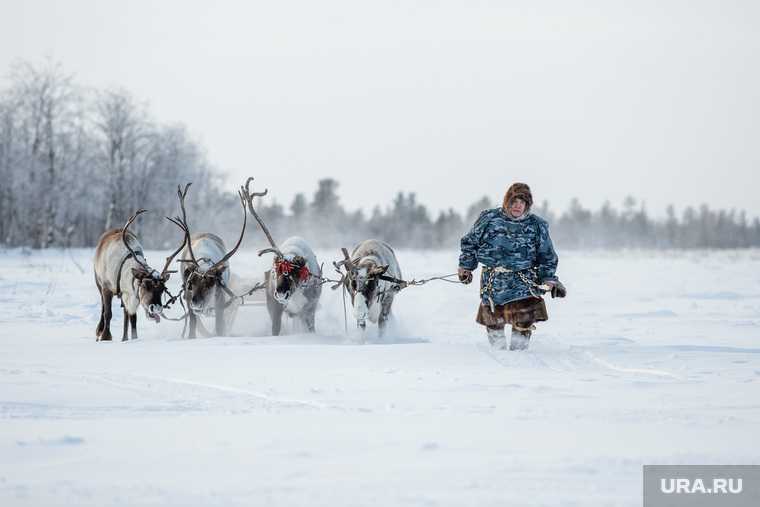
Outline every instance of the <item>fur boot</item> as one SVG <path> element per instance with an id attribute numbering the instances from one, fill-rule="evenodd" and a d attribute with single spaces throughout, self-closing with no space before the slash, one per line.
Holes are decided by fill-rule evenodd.
<path id="1" fill-rule="evenodd" d="M 487 327 L 487 333 L 489 341 L 492 347 L 498 350 L 505 350 L 507 347 L 506 337 L 504 327 Z"/>
<path id="2" fill-rule="evenodd" d="M 529 342 L 532 332 L 528 330 L 521 331 L 516 329 L 512 329 L 511 337 L 509 349 L 513 351 L 516 350 L 525 350 L 529 347 Z"/>

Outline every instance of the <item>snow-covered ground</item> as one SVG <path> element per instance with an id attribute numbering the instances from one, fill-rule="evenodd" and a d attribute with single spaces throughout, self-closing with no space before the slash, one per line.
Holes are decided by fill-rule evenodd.
<path id="1" fill-rule="evenodd" d="M 14 250 L 0 253 L 0 505 L 306 505 L 310 506 L 469 505 L 641 505 L 642 464 L 760 464 L 757 444 L 760 409 L 760 252 L 562 253 L 559 273 L 570 291 L 567 300 L 547 300 L 551 321 L 540 325 L 528 352 L 491 352 L 481 329 L 474 322 L 478 288 L 435 282 L 403 291 L 395 300 L 396 318 L 389 338 L 360 345 L 345 335 L 341 295 L 326 288 L 317 318 L 318 334 L 271 337 L 265 307 L 241 307 L 230 337 L 181 340 L 181 323 L 150 323 L 139 315 L 140 341 L 96 343 L 94 333 L 99 315 L 99 298 L 93 282 L 90 251 L 25 253 Z M 398 252 L 404 276 L 418 278 L 455 271 L 457 253 Z M 231 261 L 244 286 L 261 275 L 265 261 L 241 251 Z M 112 333 L 121 337 L 121 311 L 115 302 Z M 319 253 L 326 265 L 340 256 L 337 251 Z M 165 253 L 148 252 L 148 260 L 159 266 Z"/>

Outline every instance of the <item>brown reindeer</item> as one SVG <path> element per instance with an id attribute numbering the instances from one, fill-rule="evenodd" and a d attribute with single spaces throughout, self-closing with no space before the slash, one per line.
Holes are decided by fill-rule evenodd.
<path id="1" fill-rule="evenodd" d="M 137 339 L 136 321 L 138 308 L 142 305 L 148 318 L 158 323 L 163 310 L 162 299 L 164 292 L 168 292 L 165 285 L 173 271 L 168 269 L 173 259 L 184 247 L 186 239 L 184 234 L 182 245 L 167 258 L 163 269 L 160 273 L 149 266 L 145 259 L 142 247 L 136 236 L 128 229 L 137 217 L 147 211 L 141 208 L 130 218 L 122 229 L 109 230 L 102 235 L 97 245 L 94 261 L 95 280 L 101 297 L 101 317 L 96 331 L 97 341 L 112 341 L 110 326 L 112 315 L 111 303 L 114 296 L 120 299 L 124 314 L 123 334 L 122 341 L 128 341 L 128 328 L 131 322 L 131 339 Z"/>

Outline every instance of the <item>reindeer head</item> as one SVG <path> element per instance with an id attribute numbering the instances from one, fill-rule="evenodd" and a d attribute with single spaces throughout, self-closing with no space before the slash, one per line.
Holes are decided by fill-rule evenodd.
<path id="1" fill-rule="evenodd" d="M 136 291 L 141 305 L 145 310 L 147 318 L 153 320 L 158 323 L 163 310 L 162 298 L 167 289 L 165 284 L 168 279 L 161 278 L 156 271 L 152 270 L 150 272 L 142 267 L 132 268 L 132 273 L 137 290 Z"/>
<path id="2" fill-rule="evenodd" d="M 212 307 L 208 302 L 213 301 L 220 284 L 223 283 L 223 276 L 227 266 L 212 267 L 207 270 L 203 270 L 201 266 L 186 263 L 183 273 L 185 296 L 189 302 L 191 309 L 198 313 L 202 313 L 207 309 Z M 199 261 L 203 263 L 204 258 Z"/>
<path id="3" fill-rule="evenodd" d="M 348 277 L 346 281 L 354 302 L 355 312 L 358 320 L 366 319 L 366 314 L 378 298 L 379 277 L 387 271 L 388 265 L 378 265 L 371 261 L 366 262 L 361 262 L 352 276 Z"/>
<path id="4" fill-rule="evenodd" d="M 216 295 L 215 292 L 223 283 L 225 272 L 228 268 L 228 260 L 236 253 L 243 239 L 247 222 L 247 216 L 245 210 L 245 202 L 243 194 L 239 194 L 240 201 L 243 208 L 244 220 L 240 235 L 236 245 L 219 260 L 215 262 L 207 258 L 196 258 L 193 249 L 189 227 L 187 221 L 185 205 L 185 199 L 191 183 L 188 183 L 183 191 L 179 185 L 177 190 L 182 216 L 168 219 L 185 231 L 187 250 L 187 258 L 180 260 L 184 263 L 183 274 L 185 296 L 190 302 L 191 309 L 202 312 L 206 306 L 206 302 Z"/>
<path id="5" fill-rule="evenodd" d="M 148 211 L 141 208 L 128 220 L 122 230 L 122 241 L 133 259 L 137 262 L 138 266 L 132 268 L 133 286 L 140 304 L 144 309 L 148 318 L 158 323 L 163 310 L 162 296 L 169 292 L 166 286 L 171 274 L 175 272 L 168 269 L 175 256 L 184 248 L 187 238 L 183 234 L 183 241 L 179 248 L 168 257 L 161 273 L 151 268 L 144 260 L 142 254 L 134 251 L 129 243 L 130 238 L 134 241 L 135 236 L 127 230 L 139 215 Z"/>
<path id="6" fill-rule="evenodd" d="M 308 281 L 311 275 L 306 259 L 299 255 L 295 255 L 290 260 L 283 257 L 275 257 L 274 264 L 270 277 L 270 281 L 274 276 L 274 288 L 273 292 L 275 299 L 282 303 L 286 302 L 299 286 Z"/>

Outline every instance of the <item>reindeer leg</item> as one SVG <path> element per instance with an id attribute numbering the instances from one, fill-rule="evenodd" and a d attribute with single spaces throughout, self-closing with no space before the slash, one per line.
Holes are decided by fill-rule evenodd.
<path id="1" fill-rule="evenodd" d="M 96 329 L 96 341 L 99 341 L 101 335 L 104 329 L 105 325 L 104 316 L 104 312 L 105 306 L 103 292 L 102 288 L 100 284 L 96 278 L 96 283 L 99 293 L 101 301 L 101 310 L 100 319 Z"/>
<path id="2" fill-rule="evenodd" d="M 103 315 L 104 325 L 103 330 L 100 336 L 100 341 L 112 341 L 112 336 L 110 330 L 110 323 L 112 316 L 112 303 L 113 293 L 108 290 L 104 290 L 102 294 L 103 296 Z"/>
<path id="3" fill-rule="evenodd" d="M 196 332 L 197 324 L 197 316 L 191 311 L 189 311 L 189 324 L 188 339 L 195 339 L 197 336 Z"/>
<path id="4" fill-rule="evenodd" d="M 272 318 L 272 336 L 279 336 L 281 332 L 282 320 L 282 316 L 283 312 L 282 308 L 277 308 L 271 316 Z"/>
<path id="5" fill-rule="evenodd" d="M 127 341 L 128 339 L 128 331 L 129 327 L 130 317 L 125 307 L 123 310 L 123 331 L 122 342 Z"/>
<path id="6" fill-rule="evenodd" d="M 358 333 L 357 343 L 362 344 L 367 344 L 367 337 L 366 320 L 362 321 L 357 321 L 357 325 Z"/>
<path id="7" fill-rule="evenodd" d="M 224 312 L 225 308 L 224 295 L 218 286 L 215 292 L 215 332 L 217 336 L 224 336 L 225 332 Z"/>
<path id="8" fill-rule="evenodd" d="M 384 336 L 386 329 L 388 320 L 390 315 L 391 305 L 384 303 L 381 309 L 378 321 L 379 331 L 379 336 L 382 337 Z"/>
<path id="9" fill-rule="evenodd" d="M 283 310 L 283 306 L 275 300 L 267 288 L 266 298 L 268 313 L 269 313 L 272 325 L 271 328 L 273 336 L 279 336 L 281 331 L 282 318 Z"/>
<path id="10" fill-rule="evenodd" d="M 137 314 L 135 314 L 130 316 L 131 330 L 131 339 L 138 339 L 136 326 L 137 318 Z"/>
<path id="11" fill-rule="evenodd" d="M 274 301 L 270 308 L 270 315 L 272 322 L 272 336 L 279 336 L 281 332 L 283 309 L 282 305 Z"/>
<path id="12" fill-rule="evenodd" d="M 189 322 L 188 331 L 188 339 L 195 339 L 196 337 L 197 317 L 191 308 L 191 298 L 186 296 L 186 304 Z"/>
<path id="13" fill-rule="evenodd" d="M 198 331 L 201 337 L 206 338 L 212 337 L 213 336 L 205 327 L 203 323 L 203 320 L 199 317 L 197 317 L 197 325 Z"/>
<path id="14" fill-rule="evenodd" d="M 315 333 L 315 316 L 316 308 L 309 308 L 306 312 L 303 318 L 304 323 L 308 332 L 311 333 Z"/>
<path id="15" fill-rule="evenodd" d="M 192 301 L 189 295 L 185 291 L 185 306 L 187 309 L 187 318 L 188 322 L 187 331 L 187 337 L 192 339 L 196 338 L 195 330 L 198 324 L 198 318 L 193 311 L 190 304 Z M 184 334 L 184 329 L 182 331 Z"/>

